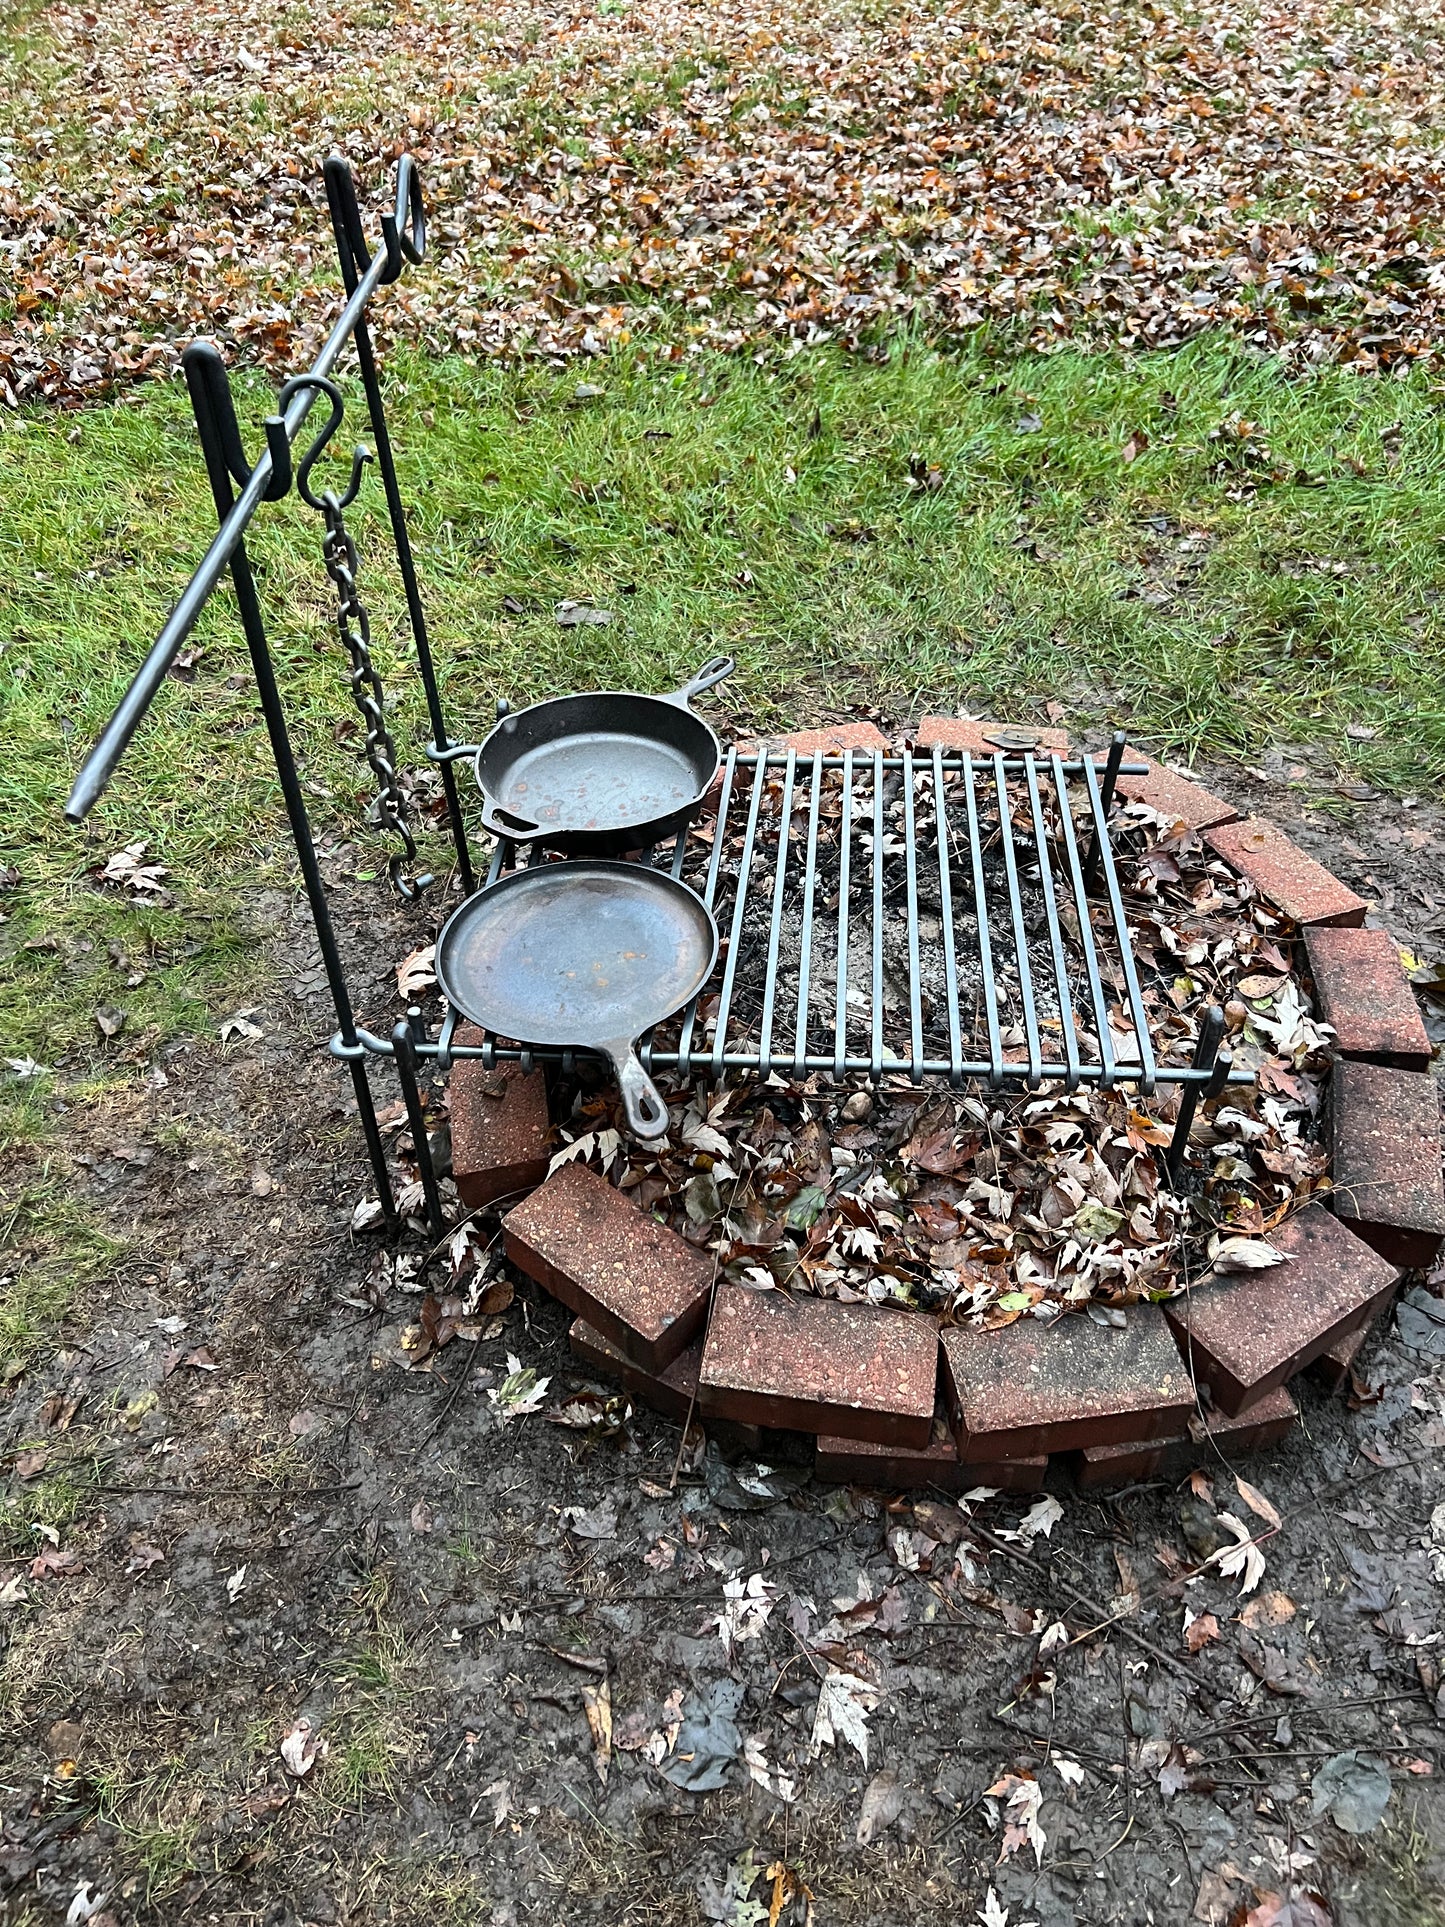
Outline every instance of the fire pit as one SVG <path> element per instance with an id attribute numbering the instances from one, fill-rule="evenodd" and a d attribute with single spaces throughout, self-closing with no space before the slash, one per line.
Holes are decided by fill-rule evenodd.
<path id="1" fill-rule="evenodd" d="M 573 1124 L 575 1149 L 607 1172 L 564 1163 L 505 1218 L 509 1256 L 577 1312 L 572 1346 L 588 1368 L 681 1421 L 697 1415 L 758 1450 L 789 1449 L 769 1432 L 813 1433 L 819 1474 L 888 1485 L 1035 1487 L 1061 1452 L 1086 1483 L 1124 1482 L 1278 1440 L 1297 1419 L 1286 1382 L 1304 1369 L 1339 1383 L 1407 1261 L 1430 1254 L 1445 1230 L 1423 1029 L 1388 937 L 1357 927 L 1366 906 L 1292 844 L 1174 773 L 1114 750 L 1112 772 L 1062 748 L 1043 758 L 998 732 L 935 719 L 900 749 L 730 751 L 715 813 L 668 860 L 715 908 L 728 948 L 711 984 L 648 1048 L 657 1074 L 710 1080 L 678 1116 L 674 1154 L 637 1163 L 599 1094 Z M 1390 1185 L 1391 1210 L 1421 1222 L 1384 1225 L 1380 1170 L 1365 1171 L 1385 1107 L 1414 1106 L 1417 1124 Z M 458 1184 L 477 1196 L 486 1146 L 454 1121 Z M 1343 1060 L 1330 1090 L 1331 1029 L 1378 1062 Z M 545 1080 L 516 1059 L 517 1088 Z M 539 1138 L 532 1184 L 550 1160 Z"/>

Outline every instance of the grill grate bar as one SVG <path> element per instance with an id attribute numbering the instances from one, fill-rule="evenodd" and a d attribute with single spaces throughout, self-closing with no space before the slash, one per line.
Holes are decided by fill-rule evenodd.
<path id="1" fill-rule="evenodd" d="M 1054 757 L 1052 766 L 1067 867 L 1072 889 L 1074 910 L 1080 933 L 1080 942 L 1100 1052 L 1100 1086 L 1106 1090 L 1114 1087 L 1116 1076 L 1111 1034 L 1107 1018 L 1107 1001 L 1102 981 L 1091 908 L 1061 761 Z"/>
<path id="2" fill-rule="evenodd" d="M 1138 1087 L 1143 1094 L 1151 1094 L 1155 1087 L 1156 1069 L 1153 1048 L 1127 924 L 1107 823 L 1107 807 L 1100 793 L 1097 772 L 1092 762 L 1086 762 L 1083 771 L 1094 828 L 1093 850 L 1096 862 L 1102 871 L 1114 927 L 1113 934 L 1119 949 L 1139 1057 Z"/>
<path id="3" fill-rule="evenodd" d="M 1051 860 L 1038 781 L 1037 766 L 1031 762 L 1025 770 L 1031 817 L 1040 870 L 1040 878 L 1045 904 L 1047 927 L 1059 1007 L 1060 1025 L 1068 1071 L 1065 1078 L 1065 1088 L 1070 1091 L 1078 1088 L 1080 1065 L 1061 924 L 1059 920 Z"/>
<path id="4" fill-rule="evenodd" d="M 910 1073 L 916 1081 L 920 1077 L 924 1051 L 923 1040 L 918 921 L 919 917 L 914 764 L 911 753 L 905 752 L 903 773 L 904 829 L 906 880 L 906 918 L 909 960 Z M 956 1016 L 951 991 L 949 1008 L 952 1018 Z"/>
<path id="5" fill-rule="evenodd" d="M 1000 840 L 1005 866 L 1010 919 L 1014 942 L 1028 1058 L 1028 1088 L 1037 1089 L 1041 1081 L 1041 1045 L 1022 900 L 1020 893 L 1012 814 L 1002 756 L 993 758 L 995 788 L 999 812 Z"/>
<path id="6" fill-rule="evenodd" d="M 841 1080 L 847 1067 L 846 1014 L 847 969 L 849 943 L 853 788 L 852 783 L 853 754 L 849 749 L 844 754 L 836 956 L 834 1076 Z"/>
<path id="7" fill-rule="evenodd" d="M 800 1080 L 806 1073 L 808 1000 L 810 991 L 814 908 L 817 877 L 817 851 L 823 766 L 821 760 L 815 760 L 812 773 L 807 847 L 804 876 L 804 896 L 800 934 L 798 997 L 793 1066 L 793 1075 Z"/>
<path id="8" fill-rule="evenodd" d="M 942 747 L 935 747 L 932 759 L 933 793 L 939 876 L 941 934 L 944 952 L 946 1003 L 949 1043 L 950 1081 L 956 1085 L 961 1081 L 963 1059 L 958 968 L 954 926 L 952 878 L 949 857 L 951 834 L 947 814 Z M 915 1067 L 914 1076 L 922 1075 L 921 1061 Z"/>
<path id="9" fill-rule="evenodd" d="M 785 769 L 783 791 L 780 808 L 780 831 L 775 871 L 767 966 L 764 982 L 764 1001 L 762 1014 L 759 1071 L 765 1077 L 772 1069 L 772 1033 L 781 929 L 787 869 L 791 846 L 791 807 L 796 768 L 796 753 L 790 752 Z M 685 838 L 678 837 L 679 848 L 685 848 Z"/>

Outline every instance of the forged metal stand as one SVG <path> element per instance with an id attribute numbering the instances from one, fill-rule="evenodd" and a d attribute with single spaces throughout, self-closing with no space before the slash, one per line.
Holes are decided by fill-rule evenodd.
<path id="1" fill-rule="evenodd" d="M 642 1065 L 717 1081 L 734 1071 L 768 1076 L 776 1064 L 805 1075 L 944 1077 L 952 1087 L 983 1077 L 991 1087 L 1133 1083 L 1146 1096 L 1162 1082 L 1181 1086 L 1177 1123 L 1163 1165 L 1177 1184 L 1199 1099 L 1248 1079 L 1221 1050 L 1223 1013 L 1208 1012 L 1189 1068 L 1156 1064 L 1107 824 L 1126 748 L 1119 733 L 1102 768 L 1089 757 L 1039 756 L 1001 740 L 994 754 L 844 752 L 841 756 L 727 750 L 705 878 L 696 882 L 707 908 L 728 925 L 727 957 L 709 1044 L 696 996 L 684 1012 L 675 1049 L 645 1040 Z M 426 230 L 420 183 L 410 155 L 397 169 L 395 207 L 381 215 L 382 250 L 367 249 L 350 165 L 334 156 L 323 172 L 346 301 L 312 368 L 284 383 L 256 461 L 247 459 L 225 364 L 213 343 L 192 342 L 182 360 L 220 529 L 76 778 L 65 813 L 78 823 L 93 809 L 220 579 L 229 569 L 296 855 L 337 1017 L 330 1052 L 347 1065 L 384 1216 L 394 1226 L 398 1213 L 367 1070 L 367 1057 L 392 1058 L 401 1087 L 432 1238 L 445 1228 L 423 1105 L 422 1066 L 447 1073 L 456 1059 L 572 1062 L 572 1054 L 498 1043 L 456 1044 L 458 1013 L 450 1009 L 433 1044 L 415 1007 L 384 1039 L 357 1024 L 244 537 L 262 503 L 283 500 L 294 484 L 312 508 L 325 508 L 333 540 L 344 546 L 339 631 L 351 657 L 353 688 L 368 699 L 368 754 L 382 787 L 381 817 L 411 845 L 341 515 L 369 457 L 358 448 L 346 492 L 315 497 L 307 475 L 341 422 L 344 403 L 330 376 L 353 341 L 432 735 L 425 754 L 439 766 L 462 892 L 476 889 L 456 776 L 367 318 L 371 296 L 424 257 Z M 926 1031 L 921 994 L 919 911 L 924 855 L 936 874 L 945 959 L 947 1036 Z M 757 869 L 757 916 L 768 930 L 757 1047 L 729 1040 L 729 1017 L 750 922 L 746 904 Z M 910 1021 L 906 1050 L 885 1035 L 885 912 L 904 901 Z M 988 1046 L 966 1051 L 953 905 L 974 914 Z M 1098 901 L 1098 937 L 1114 942 L 1137 1061 L 1115 1057 L 1090 900 Z M 796 1013 L 790 1027 L 780 997 L 780 938 L 788 871 L 801 899 Z M 817 888 L 821 791 L 842 775 L 836 898 Z M 820 958 L 816 986 L 829 977 L 835 1014 L 830 1034 L 809 1043 L 812 934 L 827 924 L 837 943 L 831 964 Z M 1061 914 L 1077 919 L 1084 977 L 1081 1011 L 1097 1041 L 1096 1061 L 1082 1058 Z M 848 1014 L 855 872 L 858 919 L 869 927 L 852 954 L 873 983 L 866 1044 Z M 995 973 L 1016 974 L 1027 1055 L 1006 1058 Z M 904 803 L 902 874 L 884 875 L 901 848 L 888 837 L 884 783 L 899 783 Z M 1020 864 L 1036 863 L 1046 936 L 1026 930 Z M 782 769 L 782 840 L 761 813 L 770 768 Z M 1053 985 L 1060 1048 L 1046 1052 L 1048 1020 L 1035 1004 L 1035 977 Z M 331 416 L 293 468 L 292 450 L 319 395 Z M 720 862 L 730 836 L 741 852 L 726 916 Z M 681 878 L 690 853 L 685 830 L 670 852 L 645 854 Z M 492 851 L 486 885 L 518 861 L 517 846 L 503 838 Z M 935 849 L 916 834 L 918 808 L 931 783 Z M 1067 781 L 1083 788 L 1088 842 L 1075 826 Z M 947 784 L 966 812 L 966 838 L 948 824 Z M 794 845 L 787 828 L 806 788 L 806 834 Z M 1003 875 L 985 876 L 985 831 L 1000 853 Z M 388 868 L 404 899 L 415 897 L 395 859 Z M 954 878 L 950 847 L 963 842 L 968 861 Z M 792 1039 L 773 1044 L 775 1014 Z M 872 836 L 852 850 L 852 823 Z M 1057 840 L 1045 822 L 1057 810 Z"/>
<path id="2" fill-rule="evenodd" d="M 365 1063 L 370 1051 L 396 1052 L 431 1224 L 440 1230 L 440 1203 L 420 1106 L 412 1032 L 403 1024 L 407 1048 L 384 1045 L 358 1028 L 303 794 L 244 535 L 262 503 L 283 499 L 293 484 L 292 447 L 349 340 L 354 341 L 434 741 L 446 745 L 445 723 L 366 315 L 371 296 L 425 256 L 426 224 L 419 177 L 409 154 L 398 163 L 395 208 L 381 215 L 382 250 L 374 256 L 366 246 L 352 171 L 344 158 L 333 156 L 324 166 L 326 191 L 347 300 L 310 371 L 288 384 L 283 412 L 265 421 L 265 448 L 252 464 L 244 451 L 227 370 L 218 349 L 208 341 L 192 342 L 182 359 L 220 529 L 75 780 L 65 811 L 70 822 L 81 823 L 98 801 L 223 573 L 229 569 L 289 825 L 338 1022 L 331 1048 L 348 1065 L 366 1145 L 386 1220 L 396 1223 L 396 1205 Z M 452 768 L 444 764 L 442 776 L 458 871 L 465 893 L 476 886 Z M 312 460 L 340 419 L 336 414 L 309 454 Z"/>

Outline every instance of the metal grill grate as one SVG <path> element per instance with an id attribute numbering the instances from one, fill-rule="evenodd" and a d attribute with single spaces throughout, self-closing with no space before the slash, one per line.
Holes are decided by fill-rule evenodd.
<path id="1" fill-rule="evenodd" d="M 913 1081 L 987 1079 L 995 1088 L 1129 1084 L 1148 1094 L 1161 1082 L 1217 1090 L 1229 1070 L 1215 1058 L 1218 1036 L 1189 1063 L 1157 1061 L 1106 824 L 1118 747 L 1110 765 L 1026 753 L 979 757 L 955 752 L 727 753 L 716 810 L 668 849 L 645 856 L 698 889 L 717 919 L 723 942 L 714 976 L 685 1011 L 645 1039 L 639 1052 L 647 1069 L 715 1079 L 726 1073 L 906 1076 Z M 493 854 L 489 883 L 517 860 L 516 848 L 502 843 Z M 531 1056 L 498 1040 L 487 1040 L 482 1056 Z M 451 1021 L 438 1050 L 449 1058 Z"/>

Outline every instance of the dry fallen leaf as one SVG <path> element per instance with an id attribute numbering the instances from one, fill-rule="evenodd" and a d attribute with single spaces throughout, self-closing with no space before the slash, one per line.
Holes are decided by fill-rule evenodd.
<path id="1" fill-rule="evenodd" d="M 1196 1654 L 1208 1644 L 1220 1637 L 1220 1628 L 1216 1616 L 1210 1612 L 1187 1618 L 1184 1630 L 1184 1642 L 1189 1653 Z"/>
<path id="2" fill-rule="evenodd" d="M 858 1846 L 867 1845 L 890 1826 L 903 1809 L 904 1789 L 897 1773 L 886 1768 L 873 1777 L 864 1792 L 855 1836 Z"/>
<path id="3" fill-rule="evenodd" d="M 297 1719 L 280 1743 L 280 1756 L 288 1771 L 297 1778 L 303 1778 L 311 1772 L 318 1759 L 325 1756 L 328 1745 L 309 1719 L 303 1716 Z"/>
<path id="4" fill-rule="evenodd" d="M 1249 1508 L 1276 1530 L 1282 1529 L 1282 1520 L 1278 1511 L 1262 1492 L 1237 1474 L 1235 1480 L 1240 1497 Z"/>
<path id="5" fill-rule="evenodd" d="M 593 1741 L 594 1765 L 599 1781 L 605 1786 L 609 1775 L 612 1747 L 612 1721 L 610 1687 L 609 1681 L 605 1676 L 594 1686 L 584 1685 L 580 1690 L 589 1729 Z"/>

